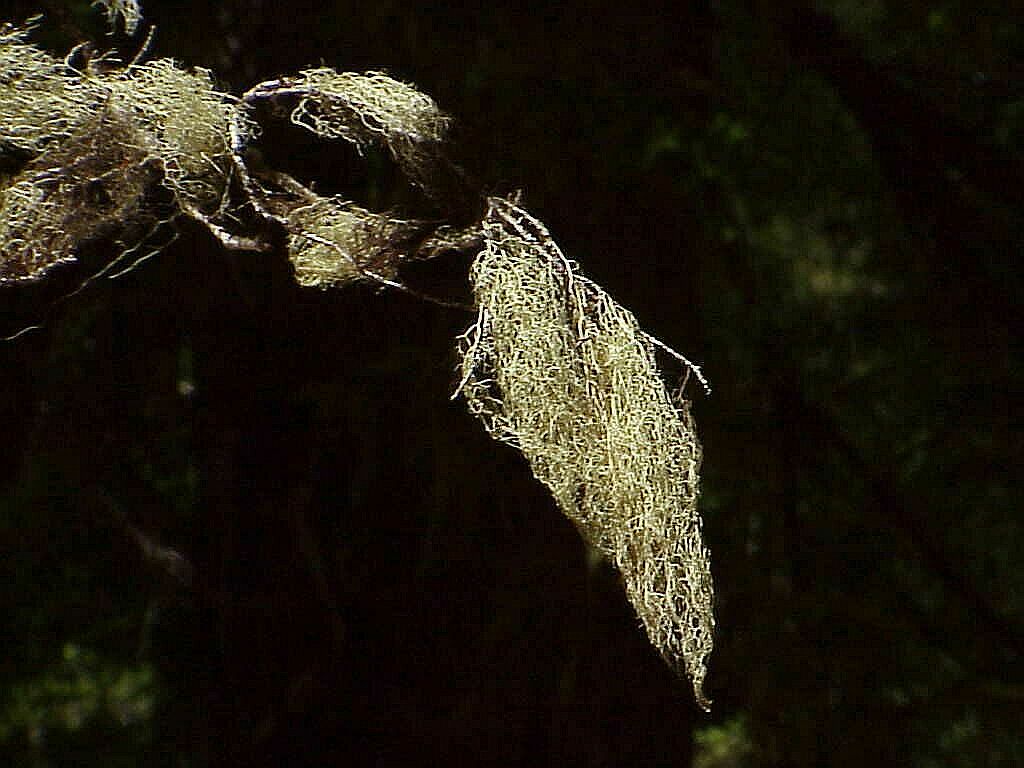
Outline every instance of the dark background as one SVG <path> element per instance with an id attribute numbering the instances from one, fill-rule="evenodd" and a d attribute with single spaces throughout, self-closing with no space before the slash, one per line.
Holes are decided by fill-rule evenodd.
<path id="1" fill-rule="evenodd" d="M 459 120 L 456 152 L 486 192 L 518 190 L 566 251 L 659 337 L 702 364 L 715 393 L 691 390 L 705 450 L 702 507 L 717 589 L 717 634 L 709 681 L 714 710 L 705 716 L 648 644 L 611 568 L 594 561 L 515 451 L 492 443 L 451 394 L 456 382 L 454 340 L 472 317 L 368 286 L 328 292 L 296 288 L 284 256 L 223 252 L 203 231 L 188 228 L 162 253 L 116 281 L 100 281 L 46 314 L 45 328 L 0 345 L 0 750 L 14 766 L 408 765 L 1024 766 L 1024 585 L 1021 508 L 1021 290 L 1024 29 L 1014 3 L 726 0 L 597 10 L 578 4 L 492 2 L 482 6 L 234 1 L 143 3 L 146 19 L 159 26 L 153 54 L 212 69 L 228 91 L 321 63 L 343 70 L 383 69 L 417 85 Z M 278 130 L 266 146 L 295 175 L 379 209 L 401 197 L 401 180 L 387 162 Z M 59 53 L 89 35 L 117 45 L 87 2 L 0 3 L 6 20 L 47 13 L 36 39 Z M 47 287 L 15 286 L 0 290 L 5 335 L 36 319 Z M 417 278 L 450 289 L 457 264 Z"/>

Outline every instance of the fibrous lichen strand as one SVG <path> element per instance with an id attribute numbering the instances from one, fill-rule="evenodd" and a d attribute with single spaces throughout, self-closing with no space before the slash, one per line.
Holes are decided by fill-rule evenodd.
<path id="1" fill-rule="evenodd" d="M 707 707 L 702 685 L 713 640 L 712 586 L 708 553 L 703 544 L 697 505 L 701 451 L 687 402 L 674 403 L 660 378 L 651 345 L 631 314 L 585 277 L 561 253 L 541 223 L 509 201 L 492 199 L 484 226 L 486 245 L 473 264 L 471 277 L 479 309 L 477 321 L 461 339 L 462 375 L 459 389 L 471 410 L 495 438 L 518 447 L 529 461 L 535 477 L 550 489 L 563 512 L 574 521 L 588 541 L 611 559 L 623 574 L 628 594 L 653 643 L 670 663 L 681 665 L 693 682 L 696 699 Z"/>

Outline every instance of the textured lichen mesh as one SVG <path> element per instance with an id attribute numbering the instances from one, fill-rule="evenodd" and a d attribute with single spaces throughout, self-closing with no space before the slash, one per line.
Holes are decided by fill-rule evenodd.
<path id="1" fill-rule="evenodd" d="M 120 114 L 104 112 L 79 128 L 79 132 L 29 164 L 0 194 L 0 281 L 37 278 L 57 264 L 72 261 L 79 246 L 83 243 L 120 229 L 125 221 L 140 219 L 139 206 L 146 190 L 159 177 L 154 168 L 146 163 L 145 151 L 123 140 L 132 133 Z"/>
<path id="2" fill-rule="evenodd" d="M 221 199 L 231 166 L 229 129 L 236 110 L 229 98 L 215 89 L 210 71 L 199 68 L 186 72 L 170 60 L 164 59 L 133 67 L 125 73 L 109 78 L 108 84 L 118 106 L 132 115 L 150 154 L 162 163 L 165 183 L 176 193 L 182 195 L 189 204 L 203 208 Z"/>
<path id="3" fill-rule="evenodd" d="M 63 138 L 67 138 L 102 108 L 104 91 L 99 83 L 82 78 L 68 77 L 64 63 L 27 43 L 26 39 L 31 30 L 4 25 L 0 29 L 0 151 L 19 150 L 35 154 Z"/>
<path id="4" fill-rule="evenodd" d="M 623 575 L 628 595 L 653 644 L 672 665 L 680 665 L 691 679 L 698 703 L 708 706 L 702 688 L 713 637 L 712 588 L 708 554 L 702 542 L 697 503 L 701 451 L 686 401 L 673 402 L 659 375 L 651 346 L 631 314 L 567 262 L 539 221 L 508 201 L 492 199 L 484 226 L 486 245 L 472 265 L 471 278 L 479 311 L 477 323 L 461 338 L 462 376 L 460 388 L 469 408 L 496 439 L 513 444 L 527 457 L 535 477 L 551 490 L 560 508 L 578 527 L 586 539 L 613 561 Z"/>
<path id="5" fill-rule="evenodd" d="M 382 145 L 391 152 L 408 181 L 430 191 L 440 166 L 438 150 L 450 121 L 432 99 L 411 86 L 377 72 L 362 74 L 337 72 L 329 68 L 303 71 L 298 77 L 265 82 L 248 92 L 244 100 L 296 98 L 290 114 L 291 122 L 327 139 L 342 139 L 354 144 L 360 152 L 372 145 Z M 297 194 L 299 200 L 297 206 L 282 201 L 281 193 L 254 188 L 254 196 L 260 206 L 284 224 L 289 233 L 288 250 L 299 284 L 329 288 L 365 278 L 388 282 L 395 276 L 398 263 L 417 247 L 413 242 L 424 229 L 424 222 L 373 212 L 337 198 L 322 197 L 305 188 L 293 193 L 297 183 L 285 183 L 283 192 Z M 274 185 L 283 179 L 279 173 L 260 178 Z"/>
<path id="6" fill-rule="evenodd" d="M 350 203 L 330 198 L 321 198 L 311 203 L 292 209 L 286 217 L 289 224 L 289 255 L 294 266 L 296 279 L 301 285 L 328 288 L 367 278 L 394 278 L 397 263 L 404 255 L 404 246 L 417 229 L 416 223 L 370 212 Z"/>
<path id="7" fill-rule="evenodd" d="M 411 181 L 423 187 L 429 187 L 436 161 L 435 152 L 447 133 L 451 120 L 431 98 L 414 87 L 379 72 L 357 73 L 340 73 L 328 68 L 303 71 L 296 84 L 308 91 L 291 113 L 291 121 L 325 138 L 341 138 L 354 144 L 361 150 L 373 144 L 382 144 L 388 148 Z"/>
<path id="8" fill-rule="evenodd" d="M 0 281 L 38 278 L 54 265 L 70 261 L 80 244 L 120 228 L 145 192 L 159 182 L 173 193 L 181 209 L 200 217 L 211 210 L 219 213 L 227 193 L 232 160 L 228 137 L 235 106 L 215 89 L 208 71 L 185 72 L 168 59 L 107 72 L 78 72 L 24 41 L 29 31 L 5 27 L 0 34 L 0 159 L 16 169 L 0 181 Z M 235 117 L 235 124 L 245 130 L 248 123 Z"/>

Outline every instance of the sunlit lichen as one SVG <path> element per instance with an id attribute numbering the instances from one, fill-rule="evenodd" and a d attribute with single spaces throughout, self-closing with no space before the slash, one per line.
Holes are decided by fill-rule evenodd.
<path id="1" fill-rule="evenodd" d="M 193 204 L 202 207 L 221 199 L 231 166 L 228 130 L 235 108 L 228 97 L 215 90 L 210 72 L 202 69 L 183 70 L 170 60 L 164 59 L 133 67 L 124 74 L 109 80 L 112 96 L 118 106 L 131 114 L 133 124 L 137 125 L 150 155 L 162 164 L 166 184 Z"/>
<path id="2" fill-rule="evenodd" d="M 291 121 L 325 138 L 341 138 L 354 144 L 360 149 L 379 143 L 387 147 L 410 179 L 421 186 L 430 187 L 435 163 L 434 152 L 446 136 L 451 120 L 430 97 L 411 86 L 379 72 L 359 73 L 340 73 L 327 68 L 304 71 L 294 84 L 306 92 L 291 114 Z"/>
<path id="3" fill-rule="evenodd" d="M 78 72 L 26 42 L 28 31 L 5 26 L 0 33 L 0 158 L 15 171 L 0 180 L 0 281 L 39 278 L 55 265 L 72 261 L 83 242 L 119 231 L 156 183 L 173 193 L 185 213 L 200 216 L 219 207 L 226 194 L 232 166 L 227 130 L 236 106 L 214 88 L 209 73 L 202 70 L 187 72 L 168 60 L 103 72 Z"/>
<path id="4" fill-rule="evenodd" d="M 395 276 L 395 267 L 403 255 L 402 247 L 416 227 L 414 223 L 371 212 L 349 203 L 328 198 L 320 198 L 310 203 L 291 209 L 287 218 L 290 225 L 289 252 L 295 271 L 296 280 L 302 285 L 325 288 L 338 286 L 361 279 L 383 278 L 390 279 Z"/>
<path id="5" fill-rule="evenodd" d="M 102 108 L 104 91 L 99 83 L 83 78 L 70 76 L 63 62 L 26 42 L 32 27 L 25 29 L 5 25 L 0 28 L 0 153 L 19 150 L 35 154 L 68 137 Z"/>
<path id="6" fill-rule="evenodd" d="M 484 226 L 486 245 L 472 265 L 471 277 L 479 311 L 477 322 L 462 339 L 462 392 L 469 408 L 496 439 L 512 444 L 525 455 L 536 478 L 550 489 L 562 511 L 574 521 L 586 539 L 614 562 L 623 575 L 628 595 L 653 644 L 672 665 L 681 664 L 690 678 L 699 704 L 709 706 L 702 686 L 713 641 L 712 585 L 708 553 L 703 543 L 697 504 L 701 451 L 687 401 L 673 402 L 659 375 L 653 349 L 632 316 L 566 260 L 542 224 L 520 208 L 504 200 L 492 199 Z"/>

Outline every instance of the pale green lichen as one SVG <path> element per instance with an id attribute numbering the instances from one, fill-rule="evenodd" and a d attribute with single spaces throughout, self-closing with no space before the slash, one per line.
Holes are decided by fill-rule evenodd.
<path id="1" fill-rule="evenodd" d="M 443 140 L 451 119 L 440 110 L 434 100 L 414 87 L 379 72 L 357 73 L 339 73 L 329 67 L 302 71 L 293 84 L 308 90 L 308 95 L 301 99 L 291 116 L 292 121 L 323 137 L 344 139 L 362 147 L 381 140 L 398 153 L 404 145 Z"/>
<path id="2" fill-rule="evenodd" d="M 713 640 L 712 585 L 708 553 L 703 543 L 697 504 L 701 451 L 687 401 L 674 402 L 660 378 L 652 346 L 631 315 L 567 261 L 541 223 L 513 203 L 493 198 L 484 225 L 486 244 L 470 269 L 479 312 L 477 322 L 462 339 L 462 392 L 469 408 L 496 439 L 512 444 L 525 455 L 536 478 L 550 489 L 561 510 L 574 521 L 588 542 L 611 559 L 623 575 L 629 597 L 653 644 L 672 665 L 680 664 L 691 679 L 698 703 L 708 706 L 702 687 Z"/>
<path id="3" fill-rule="evenodd" d="M 32 27 L 25 29 L 5 25 L 0 28 L 0 152 L 18 150 L 35 154 L 71 135 L 102 108 L 105 91 L 98 82 L 69 75 L 64 63 L 26 42 Z"/>
<path id="4" fill-rule="evenodd" d="M 67 138 L 29 163 L 0 193 L 0 280 L 35 279 L 57 264 L 73 261 L 78 248 L 84 243 L 122 228 L 125 223 L 143 215 L 139 209 L 144 194 L 159 176 L 146 161 L 146 153 L 137 145 L 125 140 L 134 131 L 119 112 L 105 110 L 92 117 Z"/>
<path id="5" fill-rule="evenodd" d="M 415 223 L 371 212 L 347 202 L 330 198 L 321 198 L 293 209 L 286 215 L 289 225 L 289 252 L 297 281 L 302 285 L 324 288 L 335 287 L 358 280 L 389 279 L 394 277 L 397 263 L 404 255 L 403 246 L 417 227 Z"/>
<path id="6" fill-rule="evenodd" d="M 227 194 L 232 162 L 227 130 L 237 106 L 215 89 L 208 71 L 184 71 L 167 59 L 114 71 L 78 72 L 26 42 L 28 31 L 7 27 L 0 31 L 0 156 L 22 156 L 21 167 L 0 181 L 0 281 L 39 278 L 52 266 L 73 260 L 82 243 L 120 228 L 126 215 L 157 182 L 173 193 L 183 211 L 195 216 L 218 213 Z"/>
<path id="7" fill-rule="evenodd" d="M 410 180 L 417 185 L 429 189 L 433 186 L 437 148 L 444 140 L 451 123 L 450 117 L 440 110 L 434 100 L 414 87 L 379 72 L 357 73 L 339 73 L 329 67 L 303 71 L 291 85 L 305 92 L 291 114 L 291 121 L 325 138 L 340 138 L 352 143 L 361 150 L 373 144 L 381 144 L 387 148 Z"/>
<path id="8" fill-rule="evenodd" d="M 231 156 L 228 134 L 235 107 L 229 97 L 215 89 L 210 71 L 199 68 L 189 71 L 183 70 L 170 60 L 164 59 L 132 67 L 126 72 L 108 81 L 114 100 L 120 108 L 130 113 L 150 154 L 163 165 L 165 182 L 174 192 L 184 195 L 189 203 L 203 207 L 220 200 L 231 168 Z"/>

